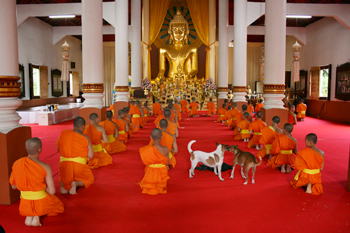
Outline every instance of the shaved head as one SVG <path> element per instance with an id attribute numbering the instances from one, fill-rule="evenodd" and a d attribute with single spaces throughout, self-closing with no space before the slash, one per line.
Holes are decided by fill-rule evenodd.
<path id="1" fill-rule="evenodd" d="M 237 105 L 237 102 L 234 102 L 233 105 L 235 107 L 237 107 L 238 103 Z"/>
<path id="2" fill-rule="evenodd" d="M 168 121 L 165 119 L 161 119 L 163 120 L 160 120 L 159 124 L 160 128 L 163 128 L 161 129 L 166 128 L 168 127 Z"/>
<path id="3" fill-rule="evenodd" d="M 232 109 L 232 106 L 230 105 L 228 105 L 228 110 Z"/>
<path id="4" fill-rule="evenodd" d="M 108 118 L 112 118 L 113 114 L 113 112 L 109 110 L 109 111 L 106 112 L 106 117 Z"/>
<path id="5" fill-rule="evenodd" d="M 98 118 L 98 114 L 94 113 L 92 113 L 91 115 L 90 113 L 89 119 L 92 120 L 96 120 Z"/>
<path id="6" fill-rule="evenodd" d="M 313 142 L 315 145 L 317 142 L 317 135 L 313 133 L 309 133 L 311 134 L 306 135 L 305 140 Z"/>
<path id="7" fill-rule="evenodd" d="M 140 105 L 140 101 L 139 100 L 135 100 L 137 101 L 135 102 L 138 107 Z"/>
<path id="8" fill-rule="evenodd" d="M 257 118 L 262 118 L 263 114 L 261 111 L 258 111 L 256 115 L 257 115 Z"/>
<path id="9" fill-rule="evenodd" d="M 243 115 L 246 119 L 249 118 L 249 114 L 246 112 L 244 112 Z"/>
<path id="10" fill-rule="evenodd" d="M 247 110 L 247 105 L 243 104 L 245 105 L 242 105 L 242 110 L 245 111 Z"/>
<path id="11" fill-rule="evenodd" d="M 78 118 L 75 118 L 73 125 L 75 129 L 76 128 L 77 129 L 83 127 L 81 126 L 85 126 L 85 122 L 84 118 L 80 117 L 76 117 Z"/>
<path id="12" fill-rule="evenodd" d="M 280 122 L 280 117 L 276 116 L 275 115 L 272 119 L 273 122 L 277 124 L 281 123 Z"/>
<path id="13" fill-rule="evenodd" d="M 293 125 L 289 123 L 286 123 L 283 128 L 289 133 L 291 133 L 293 130 Z"/>
<path id="14" fill-rule="evenodd" d="M 123 111 L 122 109 L 118 111 L 118 116 L 120 116 L 124 114 L 125 113 L 124 110 Z"/>
<path id="15" fill-rule="evenodd" d="M 27 152 L 30 155 L 36 155 L 34 154 L 38 153 L 39 149 L 43 148 L 42 147 L 42 143 L 40 139 L 36 137 L 30 139 L 28 139 L 25 144 Z"/>
<path id="16" fill-rule="evenodd" d="M 167 108 L 163 110 L 165 111 L 163 113 L 165 118 L 169 118 L 171 115 L 171 110 Z"/>
<path id="17" fill-rule="evenodd" d="M 152 139 L 155 140 L 160 140 L 162 135 L 162 131 L 160 129 L 156 128 L 152 130 L 151 135 Z"/>

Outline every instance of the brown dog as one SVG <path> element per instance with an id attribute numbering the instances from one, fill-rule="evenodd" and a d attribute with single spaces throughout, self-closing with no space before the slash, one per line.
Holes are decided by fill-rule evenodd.
<path id="1" fill-rule="evenodd" d="M 256 158 L 252 153 L 243 151 L 238 148 L 238 145 L 233 145 L 229 147 L 229 151 L 231 151 L 235 156 L 233 161 L 233 165 L 231 176 L 230 178 L 233 179 L 234 177 L 234 173 L 235 165 L 237 164 L 241 166 L 241 174 L 243 179 L 245 179 L 244 185 L 247 185 L 248 181 L 248 173 L 251 167 L 252 169 L 253 167 L 253 171 L 252 184 L 256 183 L 255 182 L 254 179 L 255 175 L 256 167 L 257 166 L 261 165 L 262 161 L 261 157 L 259 157 L 260 159 L 260 163 L 259 161 L 258 163 Z M 245 166 L 245 174 L 244 176 L 243 170 L 243 166 Z"/>

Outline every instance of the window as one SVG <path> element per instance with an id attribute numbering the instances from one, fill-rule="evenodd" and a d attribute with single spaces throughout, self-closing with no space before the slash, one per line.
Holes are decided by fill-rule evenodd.
<path id="1" fill-rule="evenodd" d="M 73 96 L 73 75 L 70 71 L 69 77 L 70 75 L 69 82 L 69 92 L 68 96 Z"/>
<path id="2" fill-rule="evenodd" d="M 324 66 L 320 67 L 319 80 L 319 99 L 328 100 L 330 100 L 331 78 L 331 65 L 327 65 L 329 66 Z"/>
<path id="3" fill-rule="evenodd" d="M 33 67 L 33 95 L 39 97 L 40 97 L 40 77 L 39 68 Z"/>

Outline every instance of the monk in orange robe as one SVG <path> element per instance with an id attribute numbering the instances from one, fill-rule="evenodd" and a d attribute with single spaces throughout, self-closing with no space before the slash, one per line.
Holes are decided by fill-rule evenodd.
<path id="1" fill-rule="evenodd" d="M 178 135 L 179 137 L 178 128 L 175 122 L 173 120 L 172 122 L 171 115 L 171 110 L 167 108 L 165 108 L 163 113 L 165 118 L 168 122 L 167 132 L 172 135 L 174 135 L 177 139 Z"/>
<path id="2" fill-rule="evenodd" d="M 263 158 L 267 155 L 270 155 L 270 151 L 272 147 L 272 144 L 275 139 L 278 135 L 283 133 L 281 129 L 278 128 L 278 124 L 280 123 L 280 119 L 278 116 L 274 116 L 272 119 L 272 121 L 271 126 L 266 127 L 261 130 L 262 136 L 261 134 L 260 143 L 261 144 L 266 146 L 263 149 L 259 150 L 256 156 L 258 159 L 259 157 Z"/>
<path id="3" fill-rule="evenodd" d="M 150 108 L 149 110 L 147 100 L 144 104 L 143 108 L 144 112 L 144 116 L 143 119 L 144 123 L 147 123 L 149 120 Z"/>
<path id="4" fill-rule="evenodd" d="M 130 115 L 132 115 L 132 125 L 136 130 L 137 131 L 141 128 L 142 128 L 143 123 L 143 119 L 144 115 L 143 110 L 140 105 L 140 101 L 138 99 L 135 103 L 135 107 L 134 105 L 133 108 L 130 109 Z"/>
<path id="5" fill-rule="evenodd" d="M 108 142 L 104 142 L 102 145 L 105 150 L 106 150 L 108 154 L 115 154 L 121 152 L 126 151 L 126 145 L 122 142 L 118 140 L 119 136 L 119 131 L 118 124 L 112 121 L 112 112 L 107 110 L 106 115 L 106 120 L 98 124 L 105 128 L 108 140 Z"/>
<path id="6" fill-rule="evenodd" d="M 264 105 L 262 102 L 262 99 L 259 99 L 258 101 L 258 105 L 257 103 L 255 107 L 255 111 L 257 114 L 258 110 L 259 112 L 261 108 L 265 106 Z"/>
<path id="7" fill-rule="evenodd" d="M 77 187 L 83 187 L 87 188 L 94 183 L 94 177 L 91 170 L 87 164 L 87 159 L 93 159 L 94 153 L 91 142 L 88 136 L 84 135 L 83 133 L 85 129 L 85 120 L 81 117 L 77 117 L 74 121 L 74 130 L 64 130 L 61 134 L 56 143 L 57 149 L 59 151 L 60 155 L 59 171 L 60 177 L 60 190 L 61 194 L 68 194 L 75 195 Z M 108 111 L 111 115 L 112 115 L 112 111 Z"/>
<path id="8" fill-rule="evenodd" d="M 167 132 L 168 122 L 166 119 L 162 119 L 159 124 L 162 134 L 161 145 L 166 146 L 169 150 L 169 166 L 174 167 L 175 167 L 176 163 L 175 155 L 178 151 L 178 148 L 175 136 L 170 134 Z M 153 145 L 154 141 L 151 137 L 151 140 L 149 144 L 149 145 Z"/>
<path id="9" fill-rule="evenodd" d="M 287 109 L 289 112 L 290 106 L 291 104 L 289 102 L 287 98 L 283 98 L 282 100 L 284 104 L 284 106 L 283 107 Z"/>
<path id="10" fill-rule="evenodd" d="M 253 114 L 254 110 L 254 106 L 253 108 L 251 101 L 249 100 L 248 100 L 247 112 L 249 112 L 252 116 Z"/>
<path id="11" fill-rule="evenodd" d="M 224 99 L 224 104 L 223 102 L 222 106 L 225 110 L 229 110 L 228 109 L 229 104 L 227 99 Z M 225 107 L 224 105 L 225 103 Z M 232 105 L 231 104 L 231 106 L 232 106 Z"/>
<path id="12" fill-rule="evenodd" d="M 306 193 L 315 195 L 319 195 L 323 194 L 323 189 L 320 170 L 321 172 L 324 167 L 324 152 L 320 150 L 316 147 L 317 139 L 316 134 L 311 133 L 306 136 L 305 141 L 306 148 L 299 151 L 295 159 L 295 168 L 300 171 L 296 175 L 293 181 L 290 182 L 293 188 L 298 188 L 306 185 Z"/>
<path id="13" fill-rule="evenodd" d="M 49 216 L 54 216 L 64 211 L 64 205 L 55 195 L 55 187 L 51 167 L 47 164 L 39 160 L 39 155 L 42 151 L 42 144 L 40 138 L 32 138 L 26 141 L 26 149 L 28 153 L 28 157 L 24 157 L 17 160 L 13 165 L 9 181 L 11 185 L 12 189 L 18 189 L 21 193 L 21 198 L 19 208 L 20 215 L 26 216 L 25 223 L 28 226 L 41 226 L 40 220 L 40 216 L 46 215 Z"/>
<path id="14" fill-rule="evenodd" d="M 133 134 L 137 132 L 137 130 L 133 127 L 132 122 L 132 118 L 130 114 L 129 115 L 130 108 L 127 107 L 123 108 L 123 109 L 125 113 L 124 121 L 125 119 L 128 123 L 129 131 L 128 130 L 129 139 L 132 135 Z"/>
<path id="15" fill-rule="evenodd" d="M 288 123 L 292 124 L 293 126 L 296 125 L 297 125 L 297 120 L 296 116 L 294 112 L 295 112 L 295 107 L 294 105 L 290 105 L 290 108 L 288 112 Z M 294 126 L 293 129 L 294 131 Z"/>
<path id="16" fill-rule="evenodd" d="M 231 112 L 232 106 L 230 105 L 229 104 L 228 109 L 225 113 L 225 116 L 227 120 L 223 123 L 223 125 L 228 126 L 230 126 L 232 123 L 232 119 L 233 121 Z"/>
<path id="17" fill-rule="evenodd" d="M 239 122 L 243 121 L 243 113 L 240 112 L 237 108 L 238 105 L 237 102 L 233 102 L 233 107 L 231 111 L 232 119 L 232 120 L 229 125 L 230 129 L 234 129 L 237 125 Z"/>
<path id="18" fill-rule="evenodd" d="M 297 152 L 297 140 L 291 136 L 290 132 L 291 133 L 293 129 L 293 125 L 286 123 L 283 128 L 283 134 L 278 136 L 274 141 L 272 145 L 272 147 L 270 153 L 270 154 L 274 156 L 268 161 L 267 166 L 271 167 L 272 168 L 281 167 L 281 173 L 290 173 L 292 168 L 293 169 L 294 169 L 295 155 Z"/>
<path id="19" fill-rule="evenodd" d="M 161 145 L 162 133 L 160 129 L 154 128 L 151 133 L 151 138 L 154 140 L 153 145 L 148 145 L 144 147 L 140 148 L 140 154 L 142 161 L 145 165 L 145 174 L 143 178 L 139 184 L 141 188 L 143 193 L 151 195 L 163 194 L 167 193 L 167 183 L 169 179 L 168 173 L 169 159 L 169 149 L 165 146 Z"/>
<path id="20" fill-rule="evenodd" d="M 197 117 L 198 113 L 197 107 L 198 109 L 198 105 L 195 101 L 195 98 L 192 98 L 192 101 L 189 105 L 190 110 L 189 117 Z"/>
<path id="21" fill-rule="evenodd" d="M 180 127 L 178 120 L 177 108 L 176 108 L 172 102 L 172 100 L 168 100 L 169 102 L 167 103 L 169 103 L 167 107 L 168 108 L 171 110 L 171 117 L 172 121 L 174 121 L 176 123 L 177 127 Z"/>
<path id="22" fill-rule="evenodd" d="M 111 164 L 113 164 L 112 160 L 113 160 L 111 156 L 103 149 L 102 144 L 102 140 L 106 142 L 108 141 L 107 135 L 105 130 L 102 126 L 98 125 L 98 116 L 96 113 L 92 113 L 89 117 L 91 124 L 85 127 L 85 129 L 83 133 L 89 137 L 91 141 L 94 152 L 94 157 L 88 162 L 88 166 L 92 169 L 93 169 Z"/>
<path id="23" fill-rule="evenodd" d="M 261 119 L 263 115 L 261 111 L 258 111 L 257 115 L 256 113 L 257 119 L 251 123 L 249 129 L 251 134 L 252 133 L 253 133 L 253 137 L 252 138 L 249 142 L 247 146 L 248 148 L 252 148 L 250 147 L 254 146 L 256 147 L 256 151 L 257 150 L 263 149 L 260 143 L 261 134 L 262 136 L 261 130 L 266 127 L 266 123 L 261 120 Z"/>
<path id="24" fill-rule="evenodd" d="M 109 106 L 109 110 L 112 111 L 113 115 L 114 118 L 114 104 L 113 104 Z"/>
<path id="25" fill-rule="evenodd" d="M 216 114 L 216 109 L 215 105 L 212 101 L 212 98 L 209 98 L 209 102 L 207 104 L 207 108 L 208 110 L 207 115 L 210 116 Z"/>
<path id="26" fill-rule="evenodd" d="M 128 141 L 128 133 L 129 129 L 128 126 L 128 122 L 124 119 L 125 115 L 124 109 L 123 111 L 122 109 L 118 111 L 118 118 L 112 120 L 118 125 L 118 136 L 117 140 L 123 142 L 125 145 Z"/>
<path id="27" fill-rule="evenodd" d="M 159 102 L 159 100 L 158 98 L 154 104 L 153 102 L 153 115 L 158 116 L 160 113 L 161 115 L 161 106 Z"/>
<path id="28" fill-rule="evenodd" d="M 226 117 L 226 111 L 225 109 L 226 105 L 222 105 L 218 110 L 218 114 L 219 116 L 217 120 L 217 122 L 221 122 L 220 123 L 225 121 L 227 120 Z"/>
<path id="29" fill-rule="evenodd" d="M 187 108 L 188 103 L 186 99 L 185 100 L 185 96 L 184 95 L 184 99 L 180 101 L 181 108 L 181 112 L 184 113 L 185 113 L 189 112 L 188 107 Z"/>
<path id="30" fill-rule="evenodd" d="M 237 126 L 234 132 L 234 140 L 242 140 L 242 138 L 244 142 L 248 142 L 250 137 L 249 129 L 250 123 L 247 119 L 249 116 L 249 114 L 245 112 L 243 115 L 243 121 L 240 121 Z"/>
<path id="31" fill-rule="evenodd" d="M 307 106 L 303 103 L 303 99 L 301 99 L 300 98 L 299 103 L 296 108 L 297 116 L 297 117 L 300 121 L 304 121 L 304 119 L 306 115 Z"/>
<path id="32" fill-rule="evenodd" d="M 178 121 L 182 120 L 181 111 L 181 107 L 178 103 L 178 99 L 176 98 L 175 97 L 175 102 L 174 106 L 176 109 L 177 113 Z"/>

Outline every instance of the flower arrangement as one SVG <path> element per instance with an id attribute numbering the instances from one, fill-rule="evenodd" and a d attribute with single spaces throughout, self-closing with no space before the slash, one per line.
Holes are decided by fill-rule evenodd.
<path id="1" fill-rule="evenodd" d="M 214 79 L 211 78 L 207 79 L 205 84 L 204 85 L 204 91 L 206 94 L 210 92 L 211 89 L 214 93 L 215 94 L 216 94 L 216 90 L 217 88 L 215 84 L 214 85 L 213 80 Z"/>
<path id="2" fill-rule="evenodd" d="M 146 77 L 142 80 L 141 85 L 141 89 L 146 90 L 144 89 L 150 90 L 152 86 L 150 80 L 149 81 L 147 77 Z"/>

